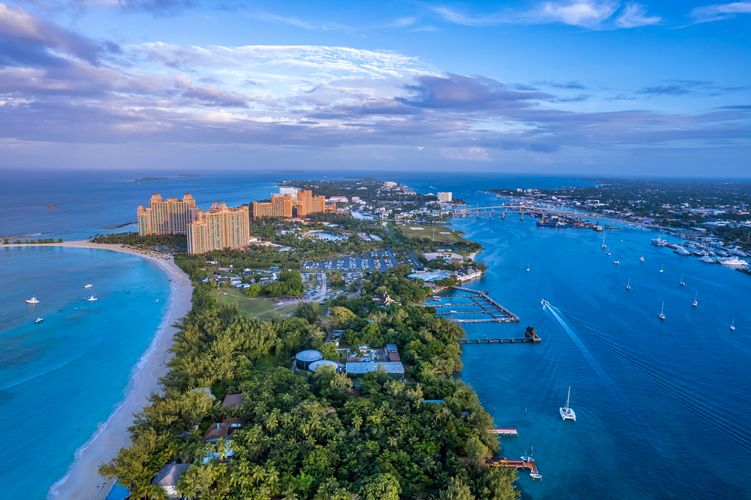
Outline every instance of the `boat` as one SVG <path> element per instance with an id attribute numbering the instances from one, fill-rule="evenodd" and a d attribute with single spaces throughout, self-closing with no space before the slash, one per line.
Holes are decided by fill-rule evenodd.
<path id="1" fill-rule="evenodd" d="M 531 269 L 528 265 L 525 270 L 526 272 L 530 272 L 531 270 Z"/>
<path id="2" fill-rule="evenodd" d="M 576 415 L 574 411 L 570 406 L 570 387 L 569 385 L 566 406 L 559 408 L 559 412 L 561 417 L 564 421 L 569 420 L 576 421 Z"/>
<path id="3" fill-rule="evenodd" d="M 620 263 L 621 262 L 617 259 L 616 258 L 613 262 L 614 265 L 619 265 Z"/>
<path id="4" fill-rule="evenodd" d="M 607 251 L 607 256 L 611 256 L 612 254 L 613 253 L 609 251 L 608 253 Z"/>
<path id="5" fill-rule="evenodd" d="M 603 233 L 603 237 L 601 245 L 602 250 L 607 248 L 607 244 L 605 242 L 605 236 Z"/>
<path id="6" fill-rule="evenodd" d="M 692 254 L 684 247 L 679 245 L 674 248 L 674 252 L 678 254 L 684 256 L 688 256 Z"/>
<path id="7" fill-rule="evenodd" d="M 631 290 L 632 286 L 631 288 L 630 278 L 627 282 L 626 286 L 625 287 L 626 290 Z"/>
<path id="8" fill-rule="evenodd" d="M 640 256 L 640 259 L 639 259 L 641 263 L 644 263 L 645 262 L 645 258 L 644 256 Z"/>
<path id="9" fill-rule="evenodd" d="M 664 302 L 663 302 L 661 307 L 661 311 L 658 317 L 659 317 L 659 319 L 664 321 L 666 319 L 666 315 L 664 313 Z"/>
<path id="10" fill-rule="evenodd" d="M 680 282 L 680 286 L 685 287 L 686 285 L 686 283 L 684 279 L 684 277 L 682 274 Z"/>
<path id="11" fill-rule="evenodd" d="M 748 262 L 744 260 L 740 259 L 736 257 L 729 258 L 723 259 L 718 262 L 721 264 L 733 268 L 740 268 L 748 266 Z"/>
<path id="12" fill-rule="evenodd" d="M 692 302 L 692 307 L 697 308 L 699 304 L 698 299 L 698 292 L 696 292 L 694 300 Z"/>
<path id="13" fill-rule="evenodd" d="M 37 317 L 34 322 L 36 324 L 40 323 L 44 321 L 44 318 L 40 317 Z"/>
<path id="14" fill-rule="evenodd" d="M 86 283 L 84 286 L 85 289 L 88 289 L 93 287 L 93 284 L 89 283 Z"/>
<path id="15" fill-rule="evenodd" d="M 661 265 L 659 269 L 659 272 L 662 273 L 664 272 L 664 266 Z"/>
<path id="16" fill-rule="evenodd" d="M 660 238 L 656 238 L 652 240 L 651 239 L 652 245 L 653 244 L 659 247 L 664 247 L 668 245 L 668 242 L 665 240 Z"/>
<path id="17" fill-rule="evenodd" d="M 730 326 L 731 331 L 735 331 L 736 330 L 735 321 L 735 320 L 734 317 Z"/>
<path id="18" fill-rule="evenodd" d="M 712 264 L 713 264 L 717 263 L 716 259 L 715 259 L 708 255 L 704 256 L 699 259 L 701 262 Z"/>
<path id="19" fill-rule="evenodd" d="M 90 297 L 85 298 L 85 300 L 90 302 L 94 302 L 98 300 L 96 296 L 92 294 L 92 295 L 88 296 Z"/>
<path id="20" fill-rule="evenodd" d="M 34 296 L 33 295 L 30 299 L 26 299 L 25 302 L 29 304 L 38 304 L 40 301 Z"/>
<path id="21" fill-rule="evenodd" d="M 533 479 L 542 479 L 542 475 L 538 472 L 530 472 L 530 477 Z"/>

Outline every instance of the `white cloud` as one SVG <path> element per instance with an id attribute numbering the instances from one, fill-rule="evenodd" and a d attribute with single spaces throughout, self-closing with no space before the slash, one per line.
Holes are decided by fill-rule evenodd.
<path id="1" fill-rule="evenodd" d="M 661 22 L 661 18 L 658 16 L 648 16 L 645 9 L 641 4 L 631 3 L 626 5 L 616 20 L 616 24 L 620 27 L 625 28 L 632 28 L 657 24 Z"/>
<path id="2" fill-rule="evenodd" d="M 690 13 L 695 22 L 699 23 L 716 21 L 730 18 L 738 14 L 751 14 L 751 2 L 736 2 L 721 4 L 714 4 L 696 8 Z"/>
<path id="3" fill-rule="evenodd" d="M 463 148 L 455 147 L 441 148 L 441 155 L 445 158 L 451 160 L 476 161 L 490 161 L 490 155 L 487 149 L 480 147 L 465 147 Z"/>
<path id="4" fill-rule="evenodd" d="M 482 14 L 469 13 L 445 6 L 433 7 L 432 10 L 446 21 L 455 24 L 480 27 L 507 24 L 533 25 L 538 24 L 561 24 L 594 30 L 628 28 L 657 24 L 661 21 L 660 17 L 647 15 L 645 7 L 637 3 L 622 4 L 615 0 L 571 0 L 562 2 L 546 1 L 528 10 L 518 10 L 508 9 Z"/>

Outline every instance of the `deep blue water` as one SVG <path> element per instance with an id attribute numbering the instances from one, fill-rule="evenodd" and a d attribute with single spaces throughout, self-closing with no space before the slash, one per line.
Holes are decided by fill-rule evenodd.
<path id="1" fill-rule="evenodd" d="M 523 224 L 512 216 L 505 220 L 458 220 L 454 225 L 485 246 L 478 258 L 489 266 L 487 276 L 471 285 L 485 290 L 521 317 L 521 325 L 467 326 L 469 336 L 519 335 L 527 324 L 535 325 L 544 340 L 540 345 L 465 345 L 463 380 L 473 386 L 498 426 L 518 427 L 520 436 L 502 439 L 503 454 L 513 458 L 533 450 L 545 479 L 534 483 L 523 473 L 519 478 L 525 493 L 534 498 L 644 498 L 751 497 L 751 438 L 747 437 L 751 420 L 751 384 L 745 370 L 751 363 L 751 278 L 725 268 L 705 264 L 648 244 L 654 233 L 626 228 L 608 235 L 612 258 L 600 249 L 600 235 L 591 231 L 538 229 L 530 218 Z M 3 309 L 0 313 L 0 423 L 21 430 L 25 440 L 10 440 L 0 464 L 0 480 L 30 497 L 41 497 L 72 463 L 72 452 L 86 441 L 123 396 L 130 371 L 152 338 L 166 301 L 153 302 L 167 293 L 166 279 L 152 266 L 135 257 L 86 250 L 0 249 Z M 168 179 L 133 183 L 133 179 L 158 173 L 9 173 L 0 187 L 1 235 L 43 234 L 34 237 L 82 238 L 135 219 L 135 206 L 155 191 L 172 197 L 191 191 L 203 208 L 216 198 L 233 205 L 268 196 L 280 178 L 343 177 L 343 173 L 265 172 L 218 173 L 186 178 L 164 173 Z M 484 190 L 496 187 L 550 187 L 588 182 L 574 178 L 463 173 L 451 174 L 400 173 L 388 175 L 423 192 L 447 190 L 471 202 L 496 203 Z M 82 282 L 94 279 L 101 301 L 88 310 L 81 310 Z M 578 422 L 565 425 L 557 415 L 570 384 Z M 46 322 L 37 326 L 23 299 L 36 292 Z M 539 304 L 543 296 L 553 304 L 561 321 Z M 664 323 L 656 318 L 663 300 L 668 318 Z M 689 305 L 698 289 L 700 308 Z M 739 329 L 732 334 L 728 327 L 734 316 Z M 630 277 L 634 289 L 627 293 L 623 287 Z M 683 274 L 688 287 L 678 286 Z"/>
<path id="2" fill-rule="evenodd" d="M 73 462 L 75 451 L 89 439 L 124 397 L 132 370 L 150 343 L 166 306 L 169 290 L 167 277 L 153 264 L 139 257 L 100 250 L 61 248 L 0 248 L 0 268 L 2 272 L 0 326 L 0 427 L 12 432 L 4 442 L 0 462 L 1 499 L 45 499 L 49 487 L 64 475 Z M 41 303 L 29 306 L 23 300 L 35 294 Z M 82 297 L 96 293 L 98 302 L 85 302 Z M 83 284 L 89 281 L 95 285 L 86 291 Z M 34 318 L 44 317 L 43 323 L 35 324 Z"/>

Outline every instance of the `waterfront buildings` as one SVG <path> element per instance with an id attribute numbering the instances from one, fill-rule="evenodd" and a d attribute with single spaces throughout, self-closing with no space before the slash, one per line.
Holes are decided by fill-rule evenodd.
<path id="1" fill-rule="evenodd" d="M 452 192 L 438 192 L 437 198 L 440 203 L 451 203 L 452 201 L 453 195 L 452 197 Z"/>
<path id="2" fill-rule="evenodd" d="M 159 193 L 151 195 L 148 207 L 138 206 L 137 215 L 138 232 L 140 236 L 153 235 L 165 235 L 186 234 L 189 223 L 193 221 L 198 210 L 195 200 L 190 194 L 185 194 L 182 199 L 172 198 L 163 199 Z"/>
<path id="3" fill-rule="evenodd" d="M 247 205 L 236 208 L 228 208 L 224 202 L 220 204 L 215 202 L 209 211 L 198 211 L 195 220 L 188 225 L 187 235 L 188 253 L 198 254 L 216 250 L 245 248 L 250 240 L 249 213 Z"/>
<path id="4" fill-rule="evenodd" d="M 311 190 L 299 190 L 295 188 L 282 187 L 279 194 L 273 194 L 270 201 L 266 202 L 252 202 L 252 212 L 253 218 L 270 217 L 290 218 L 295 217 L 305 217 L 311 214 L 333 210 L 336 206 L 326 207 L 325 196 L 315 196 Z"/>

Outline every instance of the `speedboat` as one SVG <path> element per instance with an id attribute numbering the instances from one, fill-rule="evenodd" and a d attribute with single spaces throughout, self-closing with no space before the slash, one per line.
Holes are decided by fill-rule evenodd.
<path id="1" fill-rule="evenodd" d="M 538 472 L 531 472 L 530 475 L 531 478 L 534 479 L 542 479 L 542 475 Z"/>
<path id="2" fill-rule="evenodd" d="M 731 331 L 735 331 L 736 329 L 735 323 L 735 319 L 734 318 L 730 326 Z"/>
<path id="3" fill-rule="evenodd" d="M 40 301 L 34 296 L 33 295 L 30 299 L 26 299 L 25 302 L 29 304 L 38 304 Z"/>
<path id="4" fill-rule="evenodd" d="M 89 302 L 94 302 L 98 300 L 96 296 L 92 294 L 88 297 L 84 299 Z"/>
<path id="5" fill-rule="evenodd" d="M 89 283 L 86 283 L 84 286 L 85 289 L 88 289 L 93 287 L 93 284 Z"/>
<path id="6" fill-rule="evenodd" d="M 44 321 L 44 318 L 40 317 L 39 317 L 35 319 L 34 323 L 36 324 L 40 323 Z"/>
<path id="7" fill-rule="evenodd" d="M 666 315 L 664 313 L 664 303 L 663 301 L 660 314 L 658 315 L 659 319 L 664 321 L 666 319 Z"/>
<path id="8" fill-rule="evenodd" d="M 559 408 L 560 416 L 564 421 L 569 420 L 576 421 L 576 415 L 574 411 L 570 406 L 570 387 L 569 385 L 566 406 Z"/>
<path id="9" fill-rule="evenodd" d="M 698 291 L 695 295 L 695 297 L 692 302 L 692 307 L 697 308 L 699 304 L 698 299 Z"/>

